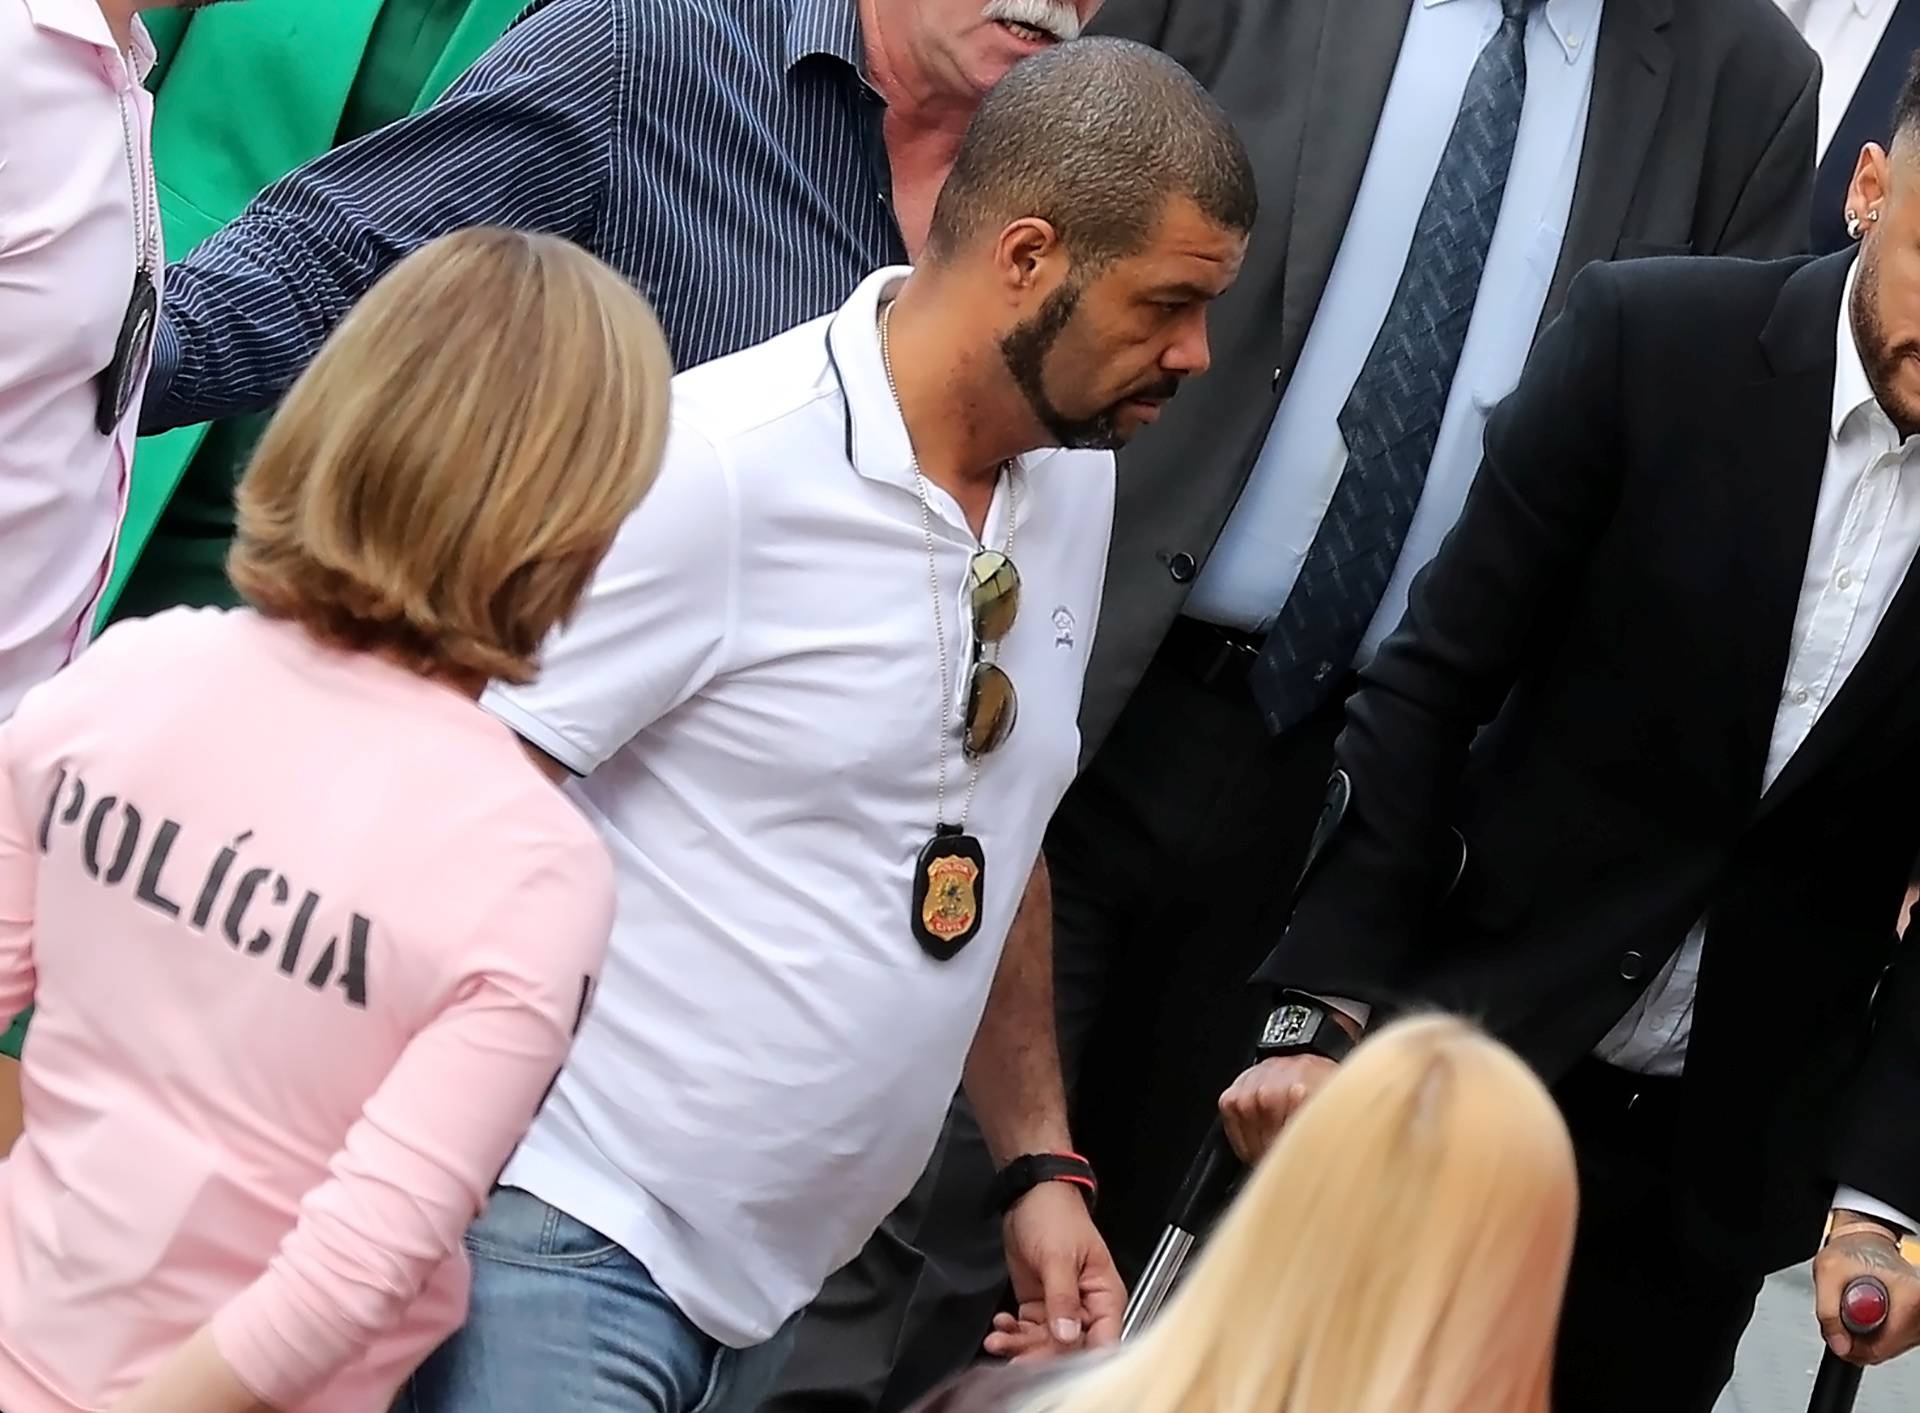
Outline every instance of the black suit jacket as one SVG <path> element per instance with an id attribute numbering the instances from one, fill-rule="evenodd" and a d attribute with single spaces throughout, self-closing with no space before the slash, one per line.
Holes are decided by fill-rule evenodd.
<path id="1" fill-rule="evenodd" d="M 1107 0 L 1094 27 L 1159 46 L 1197 74 L 1232 116 L 1254 159 L 1262 210 L 1240 278 L 1209 314 L 1214 362 L 1122 455 L 1110 573 L 1081 719 L 1089 753 L 1104 735 L 1159 645 L 1242 490 L 1303 346 L 1348 224 L 1414 0 Z M 1819 79 L 1813 55 L 1771 0 L 1605 0 L 1595 59 L 1594 88 L 1573 205 L 1545 315 L 1558 311 L 1574 273 L 1595 259 L 1683 253 L 1783 256 L 1806 250 Z"/>
<path id="2" fill-rule="evenodd" d="M 1290 929 L 1262 970 L 1263 980 L 1395 1005 L 1435 1002 L 1476 1015 L 1552 1079 L 1593 1050 L 1705 915 L 1708 923 L 1684 1084 L 1689 1115 L 1681 1192 L 1698 1229 L 1746 1260 L 1790 1261 L 1810 1252 L 1836 1179 L 1920 1212 L 1920 960 L 1892 931 L 1920 833 L 1920 571 L 1907 575 L 1867 651 L 1770 790 L 1761 788 L 1828 445 L 1838 309 L 1851 252 L 1816 261 L 1660 260 L 1594 266 L 1576 279 L 1567 311 L 1541 338 L 1519 387 L 1490 420 L 1483 464 L 1460 521 L 1414 589 L 1406 618 L 1365 673 L 1338 748 L 1352 802 L 1307 877 Z"/>

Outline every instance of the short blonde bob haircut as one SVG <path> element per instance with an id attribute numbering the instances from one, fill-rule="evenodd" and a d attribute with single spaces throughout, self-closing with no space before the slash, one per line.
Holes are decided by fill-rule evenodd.
<path id="1" fill-rule="evenodd" d="M 611 269 L 575 246 L 546 235 L 475 228 L 439 238 L 398 263 L 347 316 L 294 387 L 264 436 L 237 491 L 237 534 L 227 562 L 234 587 L 264 616 L 298 622 L 321 640 L 347 649 L 379 652 L 431 677 L 531 681 L 542 641 L 572 612 L 615 534 L 657 476 L 666 434 L 672 366 L 662 333 L 647 303 Z"/>
<path id="2" fill-rule="evenodd" d="M 1397 1022 L 1366 1041 L 1290 1123 L 1213 1234 L 1191 1274 L 1155 1323 L 1118 1350 L 1033 1396 L 1030 1413 L 1546 1413 L 1553 1351 L 1574 1231 L 1577 1182 L 1571 1140 L 1546 1089 L 1515 1055 L 1462 1021 L 1433 1016 Z"/>

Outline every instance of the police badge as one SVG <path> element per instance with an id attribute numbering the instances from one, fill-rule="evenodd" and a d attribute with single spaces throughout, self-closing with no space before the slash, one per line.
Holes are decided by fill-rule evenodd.
<path id="1" fill-rule="evenodd" d="M 916 869 L 912 908 L 912 928 L 917 941 L 929 955 L 943 962 L 956 956 L 979 931 L 985 863 L 983 847 L 977 839 L 954 826 L 942 824 L 920 853 Z"/>

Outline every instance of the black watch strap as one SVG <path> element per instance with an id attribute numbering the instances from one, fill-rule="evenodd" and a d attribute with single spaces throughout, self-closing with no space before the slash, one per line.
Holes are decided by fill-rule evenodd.
<path id="1" fill-rule="evenodd" d="M 1097 1195 L 1097 1184 L 1091 1164 L 1077 1154 L 1066 1153 L 1025 1154 L 1009 1162 L 996 1176 L 990 1194 L 991 1210 L 1003 1214 L 1035 1187 L 1047 1182 L 1059 1181 L 1077 1186 L 1091 1208 Z"/>
<path id="2" fill-rule="evenodd" d="M 1283 991 L 1263 1025 L 1256 1051 L 1258 1059 L 1263 1060 L 1304 1053 L 1319 1055 L 1336 1062 L 1343 1061 L 1353 1050 L 1355 1042 L 1324 1002 L 1300 992 Z"/>

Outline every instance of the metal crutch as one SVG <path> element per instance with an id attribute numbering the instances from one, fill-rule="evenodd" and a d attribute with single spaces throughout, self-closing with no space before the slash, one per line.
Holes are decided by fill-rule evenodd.
<path id="1" fill-rule="evenodd" d="M 1843 1290 L 1840 1303 L 1840 1318 L 1849 1333 L 1858 1336 L 1870 1336 L 1884 1325 L 1890 1312 L 1890 1294 L 1884 1283 L 1872 1276 L 1857 1276 Z M 1863 1367 L 1847 1362 L 1828 1349 L 1823 1355 L 1807 1413 L 1852 1413 L 1863 1371 Z"/>
<path id="2" fill-rule="evenodd" d="M 1227 1141 L 1222 1124 L 1216 1119 L 1184 1178 L 1172 1207 L 1167 1225 L 1129 1300 L 1123 1319 L 1121 1335 L 1123 1342 L 1151 1321 L 1169 1296 L 1194 1245 L 1229 1202 L 1245 1171 Z"/>

